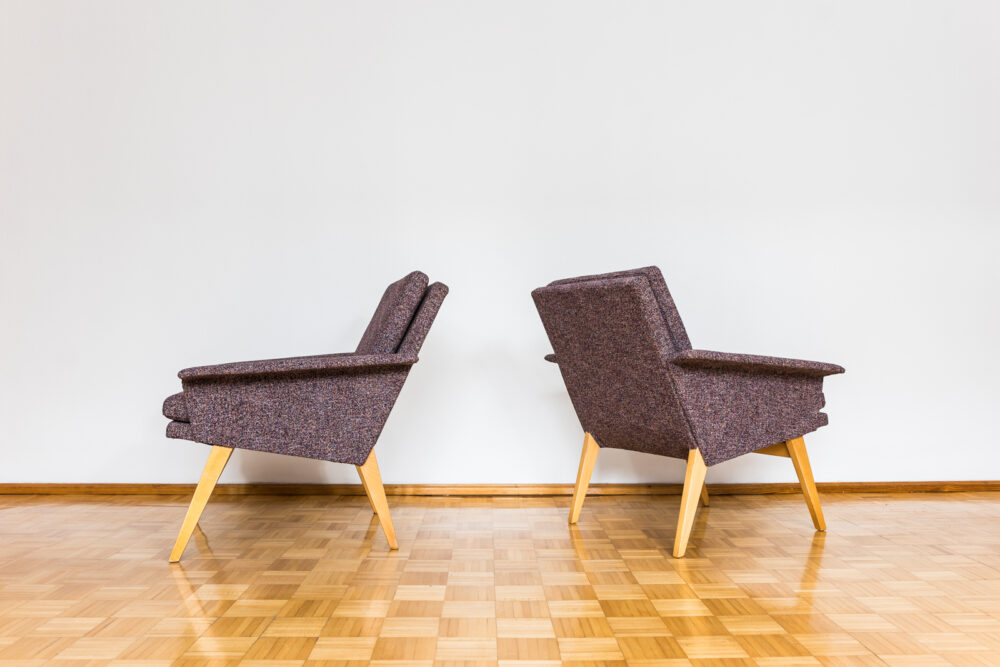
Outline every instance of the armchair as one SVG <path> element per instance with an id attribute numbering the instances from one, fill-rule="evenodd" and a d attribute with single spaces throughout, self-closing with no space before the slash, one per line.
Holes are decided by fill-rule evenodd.
<path id="1" fill-rule="evenodd" d="M 166 429 L 167 438 L 186 439 L 213 446 L 169 560 L 177 563 L 234 448 L 276 453 L 355 465 L 391 550 L 398 546 L 373 449 L 448 289 L 442 282 L 429 285 L 426 274 L 415 272 L 388 286 L 355 352 L 224 364 L 191 368 L 178 372 L 184 390 L 165 399 L 163 414 L 171 420 Z"/>
<path id="2" fill-rule="evenodd" d="M 545 358 L 557 364 L 585 434 L 569 520 L 571 524 L 578 520 L 599 448 L 608 447 L 656 454 L 688 461 L 673 552 L 676 558 L 684 557 L 699 499 L 706 505 L 710 502 L 704 484 L 707 467 L 753 452 L 791 458 L 816 530 L 825 530 L 825 523 L 802 436 L 827 424 L 822 389 L 823 376 L 845 372 L 835 364 L 760 356 L 694 350 L 658 267 L 649 267 L 628 271 L 560 280 L 531 292 L 554 352 Z"/>

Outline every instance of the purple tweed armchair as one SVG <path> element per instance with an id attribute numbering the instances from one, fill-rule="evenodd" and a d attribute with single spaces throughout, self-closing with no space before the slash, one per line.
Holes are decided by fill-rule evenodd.
<path id="1" fill-rule="evenodd" d="M 449 288 L 440 282 L 428 286 L 428 277 L 417 270 L 388 286 L 354 353 L 242 362 L 192 368 L 179 371 L 183 391 L 166 398 L 162 413 L 172 421 L 167 425 L 166 437 L 190 440 L 213 446 L 169 560 L 177 563 L 234 448 L 239 448 L 356 465 L 364 488 L 392 550 L 398 547 L 373 448 Z"/>
<path id="2" fill-rule="evenodd" d="M 816 530 L 826 528 L 802 436 L 827 424 L 822 389 L 823 376 L 845 372 L 842 367 L 832 364 L 770 357 L 693 350 L 678 312 L 658 267 L 648 267 L 629 271 L 559 280 L 531 292 L 555 354 L 545 358 L 557 363 L 585 434 L 569 522 L 577 522 L 600 446 L 632 450 L 688 460 L 673 554 L 679 559 L 685 553 L 700 496 L 705 505 L 709 502 L 704 483 L 707 467 L 751 452 L 792 458 Z"/>

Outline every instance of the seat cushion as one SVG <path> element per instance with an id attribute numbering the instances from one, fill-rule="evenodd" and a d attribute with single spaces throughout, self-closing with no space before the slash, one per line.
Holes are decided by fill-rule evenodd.
<path id="1" fill-rule="evenodd" d="M 190 423 L 176 421 L 172 421 L 167 424 L 166 434 L 167 438 L 194 440 Z"/>
<path id="2" fill-rule="evenodd" d="M 170 395 L 164 402 L 163 407 L 163 416 L 179 422 L 189 422 L 188 410 L 183 392 Z"/>

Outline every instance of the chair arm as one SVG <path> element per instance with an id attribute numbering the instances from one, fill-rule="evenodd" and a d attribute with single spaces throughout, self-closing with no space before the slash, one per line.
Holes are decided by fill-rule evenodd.
<path id="1" fill-rule="evenodd" d="M 683 368 L 714 368 L 759 373 L 766 373 L 819 377 L 846 372 L 844 368 L 838 365 L 820 362 L 753 355 L 726 353 L 702 350 L 685 350 L 670 360 L 674 364 Z"/>
<path id="2" fill-rule="evenodd" d="M 332 372 L 366 370 L 410 366 L 417 362 L 418 358 L 415 354 L 358 354 L 348 353 L 229 363 L 184 369 L 177 374 L 183 380 L 196 380 L 212 378 L 227 378 L 266 375 L 278 375 L 317 372 Z"/>
<path id="3" fill-rule="evenodd" d="M 552 354 L 545 355 L 544 360 L 554 363 L 558 363 L 556 356 L 553 352 Z"/>

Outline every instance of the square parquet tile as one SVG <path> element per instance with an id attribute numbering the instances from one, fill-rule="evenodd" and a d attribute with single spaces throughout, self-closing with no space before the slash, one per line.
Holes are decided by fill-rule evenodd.
<path id="1" fill-rule="evenodd" d="M 588 498 L 579 524 L 567 526 L 568 498 L 389 498 L 401 550 L 390 551 L 364 497 L 219 496 L 210 503 L 181 564 L 166 563 L 188 499 L 174 496 L 0 496 L 0 665 L 143 665 L 349 666 L 358 665 L 579 665 L 718 666 L 743 665 L 1000 665 L 1000 493 L 824 495 L 829 533 L 815 533 L 800 496 L 719 496 L 699 511 L 686 560 L 674 560 L 670 554 L 679 499 L 675 495 Z"/>

